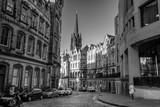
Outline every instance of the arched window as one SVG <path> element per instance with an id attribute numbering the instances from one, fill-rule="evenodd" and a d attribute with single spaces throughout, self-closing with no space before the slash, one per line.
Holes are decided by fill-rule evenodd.
<path id="1" fill-rule="evenodd" d="M 0 37 L 0 44 L 4 46 L 7 46 L 8 48 L 10 40 L 12 35 L 12 31 L 13 32 L 11 28 L 5 25 L 3 25 L 2 28 L 2 35 Z"/>
<path id="2" fill-rule="evenodd" d="M 40 73 L 40 69 L 39 68 L 35 68 L 34 75 L 34 85 L 35 87 L 39 87 L 39 83 Z"/>
<path id="3" fill-rule="evenodd" d="M 24 86 L 28 86 L 31 87 L 32 83 L 32 76 L 33 68 L 29 66 L 27 66 L 25 72 L 25 79 Z"/>
<path id="4" fill-rule="evenodd" d="M 25 39 L 24 33 L 20 32 L 17 34 L 17 36 L 16 49 L 19 49 L 17 50 L 22 51 L 24 47 Z"/>
<path id="5" fill-rule="evenodd" d="M 45 75 L 45 69 L 43 69 L 41 75 L 41 86 L 45 87 L 43 86 L 45 86 L 45 77 L 46 73 Z"/>
<path id="6" fill-rule="evenodd" d="M 12 80 L 12 85 L 14 85 L 20 87 L 21 83 L 21 79 L 23 68 L 21 65 L 14 65 L 13 67 Z"/>
<path id="7" fill-rule="evenodd" d="M 29 37 L 28 41 L 28 45 L 27 52 L 30 54 L 34 54 L 34 50 L 35 40 L 33 37 Z"/>

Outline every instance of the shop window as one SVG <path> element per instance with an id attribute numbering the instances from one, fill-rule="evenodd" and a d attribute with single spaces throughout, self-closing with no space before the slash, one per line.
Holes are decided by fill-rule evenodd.
<path id="1" fill-rule="evenodd" d="M 28 44 L 27 53 L 32 54 L 34 54 L 34 48 L 35 40 L 31 37 L 29 37 L 28 42 Z"/>
<path id="2" fill-rule="evenodd" d="M 140 7 L 141 17 L 141 24 L 142 28 L 144 26 L 146 26 L 154 22 L 159 20 L 158 5 L 158 1 L 156 0 L 150 0 L 150 2 L 146 3 L 148 4 L 143 5 Z"/>
<path id="3" fill-rule="evenodd" d="M 23 51 L 24 43 L 25 38 L 24 34 L 20 33 L 18 33 L 17 38 L 16 49 L 20 50 L 18 51 Z"/>
<path id="4" fill-rule="evenodd" d="M 14 0 L 7 0 L 6 9 L 7 12 L 12 15 L 14 14 L 15 2 Z"/>
<path id="5" fill-rule="evenodd" d="M 144 44 L 139 47 L 140 64 L 140 70 L 141 70 L 140 72 L 141 76 L 154 76 L 152 75 L 156 76 L 160 75 L 160 46 L 159 42 L 160 44 L 160 39 L 156 39 L 158 40 L 151 41 Z"/>
<path id="6" fill-rule="evenodd" d="M 2 35 L 0 37 L 0 44 L 6 46 L 10 45 L 9 44 L 9 41 L 11 37 L 12 33 L 12 29 L 10 29 L 10 28 L 6 26 L 2 26 Z"/>

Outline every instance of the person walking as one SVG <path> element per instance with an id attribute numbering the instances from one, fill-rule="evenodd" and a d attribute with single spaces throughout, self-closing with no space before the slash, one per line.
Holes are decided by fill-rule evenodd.
<path id="1" fill-rule="evenodd" d="M 129 87 L 129 93 L 133 101 L 134 98 L 134 95 L 135 89 L 134 85 L 131 83 Z"/>

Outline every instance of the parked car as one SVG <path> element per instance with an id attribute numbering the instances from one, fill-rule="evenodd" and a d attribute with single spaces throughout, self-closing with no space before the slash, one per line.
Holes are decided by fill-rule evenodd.
<path id="1" fill-rule="evenodd" d="M 61 86 L 58 90 L 59 96 L 61 96 L 64 95 L 62 96 L 66 95 L 66 90 L 62 87 Z"/>
<path id="2" fill-rule="evenodd" d="M 72 89 L 71 88 L 67 88 L 66 90 L 68 95 L 71 95 L 72 93 Z"/>
<path id="3" fill-rule="evenodd" d="M 89 92 L 95 92 L 96 91 L 94 87 L 93 86 L 89 86 L 88 89 Z"/>
<path id="4" fill-rule="evenodd" d="M 46 89 L 43 93 L 43 96 L 46 97 L 51 97 L 51 98 L 55 97 L 59 97 L 59 94 L 57 89 L 55 88 L 48 88 L 50 89 Z"/>
<path id="5" fill-rule="evenodd" d="M 0 105 L 5 106 L 12 107 L 16 106 L 17 102 L 16 98 L 14 97 L 16 96 L 10 95 L 6 95 L 0 98 Z"/>
<path id="6" fill-rule="evenodd" d="M 41 89 L 37 88 L 34 88 L 30 90 L 26 89 L 20 94 L 20 96 L 22 100 L 23 101 L 27 101 L 25 100 L 30 101 L 36 99 L 38 99 L 42 100 L 43 98 L 43 93 Z"/>
<path id="7" fill-rule="evenodd" d="M 79 90 L 79 91 L 86 92 L 88 90 L 84 87 L 81 87 Z"/>

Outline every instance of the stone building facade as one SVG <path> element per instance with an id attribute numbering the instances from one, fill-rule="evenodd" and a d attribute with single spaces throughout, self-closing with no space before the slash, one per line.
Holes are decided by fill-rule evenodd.
<path id="1" fill-rule="evenodd" d="M 69 55 L 67 51 L 64 51 L 62 55 L 61 56 L 61 63 L 60 76 L 59 87 L 69 88 L 70 86 L 69 82 L 70 78 L 70 66 Z"/>
<path id="2" fill-rule="evenodd" d="M 116 82 L 118 78 L 119 80 L 120 74 L 121 73 L 117 72 L 115 62 L 115 36 L 109 35 L 107 34 L 104 39 L 103 42 L 96 45 L 91 44 L 87 52 L 87 78 L 88 86 L 92 86 L 96 88 L 98 83 L 102 85 L 102 90 L 105 91 L 115 93 L 116 91 Z"/>
<path id="3" fill-rule="evenodd" d="M 59 81 L 60 77 L 60 64 L 61 66 L 60 57 L 60 47 L 61 41 L 62 25 L 62 9 L 64 5 L 64 0 L 55 0 L 55 3 L 51 3 L 50 10 L 51 8 L 51 26 L 50 39 L 49 56 L 49 64 L 52 75 L 51 73 L 51 87 L 58 88 Z"/>
<path id="4" fill-rule="evenodd" d="M 50 41 L 51 18 L 50 13 L 51 15 L 50 6 L 50 2 L 49 2 L 45 0 L 1 0 L 0 7 L 0 62 L 0 85 L 0 91 L 5 91 L 7 90 L 9 86 L 15 86 L 19 88 L 41 88 L 50 87 L 51 83 L 50 79 L 52 72 L 50 68 L 50 66 L 48 66 L 48 60 L 49 54 L 48 56 Z"/>
<path id="5" fill-rule="evenodd" d="M 160 11 L 160 1 L 158 0 L 139 0 L 141 1 L 135 0 L 120 0 L 119 3 L 118 19 L 119 29 L 118 35 L 119 39 L 119 45 L 120 65 L 120 69 L 122 81 L 122 93 L 128 93 L 128 87 L 129 83 L 133 83 L 136 87 L 136 91 L 135 96 L 138 97 L 149 99 L 158 99 L 160 98 L 159 83 L 159 75 L 160 69 L 159 71 L 160 55 L 159 57 L 160 49 L 159 39 L 160 31 L 159 29 L 160 25 L 159 17 Z"/>

